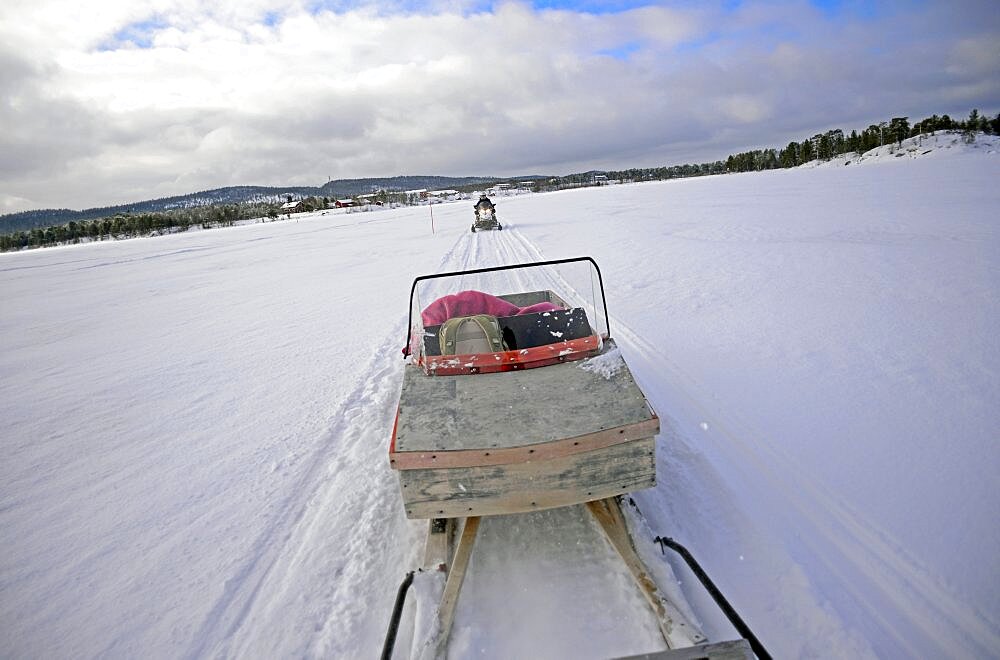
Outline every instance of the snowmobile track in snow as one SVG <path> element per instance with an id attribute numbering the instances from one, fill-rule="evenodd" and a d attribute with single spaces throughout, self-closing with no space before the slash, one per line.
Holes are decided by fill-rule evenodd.
<path id="1" fill-rule="evenodd" d="M 359 533 L 346 540 L 346 547 L 323 534 L 324 528 L 337 529 L 331 519 L 355 521 L 341 526 L 363 530 L 384 526 L 383 518 L 396 518 L 394 525 L 405 527 L 396 482 L 386 463 L 385 442 L 390 433 L 402 363 L 399 352 L 405 329 L 405 315 L 372 352 L 374 357 L 358 371 L 362 375 L 352 393 L 332 410 L 325 441 L 315 450 L 308 466 L 272 524 L 256 539 L 251 557 L 228 582 L 188 649 L 187 657 L 223 654 L 228 655 L 259 649 L 251 622 L 276 610 L 285 598 L 315 598 L 315 616 L 308 622 L 300 622 L 304 652 L 320 655 L 348 653 L 352 646 L 350 638 L 367 625 L 382 626 L 382 620 L 375 621 L 362 609 L 335 610 L 335 603 L 351 603 L 350 591 L 362 580 L 368 580 L 385 564 L 397 566 L 412 564 L 414 559 L 397 555 L 401 551 L 376 542 L 380 536 Z M 480 255 L 476 242 L 469 243 L 470 234 L 464 234 L 442 257 L 438 271 L 475 268 Z M 361 480 L 350 493 L 334 492 L 325 475 L 347 471 Z M 399 577 L 393 573 L 383 576 L 389 594 Z M 368 567 L 349 566 L 353 559 L 363 558 Z M 300 581 L 312 587 L 295 594 Z M 311 574 L 302 574 L 303 567 L 308 567 Z M 400 528 L 401 537 L 409 532 Z"/>
<path id="2" fill-rule="evenodd" d="M 401 322 L 375 352 L 375 357 L 359 372 L 366 375 L 352 393 L 333 410 L 325 440 L 314 452 L 310 464 L 291 491 L 295 495 L 283 502 L 280 513 L 254 544 L 255 551 L 248 562 L 226 583 L 224 591 L 203 624 L 187 654 L 192 657 L 239 652 L 245 624 L 263 611 L 273 610 L 273 600 L 289 588 L 297 586 L 289 578 L 303 561 L 302 555 L 311 552 L 310 544 L 322 547 L 337 540 L 319 537 L 313 529 L 321 529 L 327 516 L 355 518 L 359 523 L 393 505 L 395 484 L 389 478 L 388 472 L 369 468 L 383 457 L 381 427 L 391 423 L 394 373 L 402 367 L 395 363 L 402 326 Z M 363 481 L 353 493 L 333 493 L 327 475 L 347 470 Z M 362 555 L 326 547 L 334 551 L 328 561 Z M 340 573 L 340 569 L 324 560 L 320 569 Z M 330 598 L 327 603 L 346 602 L 350 599 Z M 330 583 L 342 588 L 343 580 L 334 579 Z M 349 540 L 353 544 L 363 539 L 356 535 Z"/>

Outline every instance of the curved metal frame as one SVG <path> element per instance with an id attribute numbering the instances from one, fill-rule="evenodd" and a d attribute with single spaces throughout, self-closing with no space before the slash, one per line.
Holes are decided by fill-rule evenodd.
<path id="1" fill-rule="evenodd" d="M 597 273 L 601 295 L 601 299 L 604 310 L 604 317 L 608 330 L 608 338 L 611 338 L 610 319 L 608 313 L 603 284 L 603 278 L 599 267 L 592 257 L 587 256 L 512 265 L 456 271 L 420 276 L 415 278 L 411 287 L 407 327 L 407 336 L 403 353 L 404 359 L 410 355 L 410 345 L 412 338 L 413 306 L 413 299 L 417 285 L 421 281 L 447 277 L 518 269 L 539 266 L 555 265 L 568 263 L 589 261 Z"/>

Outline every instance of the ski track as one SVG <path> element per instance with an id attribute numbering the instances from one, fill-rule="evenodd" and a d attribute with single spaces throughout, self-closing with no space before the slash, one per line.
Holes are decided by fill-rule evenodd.
<path id="1" fill-rule="evenodd" d="M 351 594 L 361 592 L 363 583 L 374 582 L 385 585 L 380 591 L 390 598 L 396 581 L 401 577 L 385 567 L 402 565 L 408 544 L 390 546 L 380 542 L 386 525 L 393 529 L 388 538 L 406 539 L 408 534 L 400 511 L 395 477 L 388 465 L 386 449 L 396 402 L 396 386 L 403 367 L 398 355 L 402 324 L 384 341 L 378 352 L 380 356 L 362 387 L 361 397 L 352 397 L 353 404 L 339 430 L 346 452 L 329 464 L 328 474 L 347 473 L 356 475 L 349 492 L 336 489 L 337 482 L 332 479 L 314 499 L 313 515 L 299 533 L 300 540 L 286 562 L 289 573 L 295 574 L 303 566 L 317 565 L 317 571 L 304 580 L 276 580 L 276 587 L 282 593 L 279 602 L 298 600 L 302 595 L 295 592 L 315 582 L 313 598 L 320 610 L 315 616 L 315 634 L 307 655 L 314 657 L 342 657 L 358 645 L 351 639 L 372 625 L 370 614 L 358 606 Z M 242 656 L 254 651 L 259 646 L 250 643 L 235 654 Z M 283 616 L 281 609 L 268 604 L 279 622 Z"/>
<path id="2" fill-rule="evenodd" d="M 257 626 L 271 617 L 287 620 L 287 612 L 277 604 L 307 601 L 311 604 L 307 619 L 297 623 L 298 633 L 305 636 L 294 643 L 294 654 L 315 657 L 345 657 L 383 633 L 391 603 L 373 611 L 357 607 L 350 593 L 368 591 L 362 585 L 375 579 L 386 586 L 381 591 L 391 600 L 406 567 L 418 563 L 416 539 L 424 525 L 404 519 L 395 474 L 390 470 L 386 454 L 403 366 L 399 351 L 405 336 L 405 317 L 374 351 L 353 392 L 333 410 L 326 441 L 291 492 L 296 494 L 284 503 L 281 516 L 258 537 L 249 560 L 227 581 L 222 594 L 196 634 L 185 657 L 242 656 L 261 651 L 265 645 L 281 644 L 282 640 L 256 639 L 258 630 L 281 629 L 281 625 Z M 461 270 L 477 267 L 480 259 L 479 243 L 471 232 L 462 235 L 442 257 L 438 271 Z M 339 491 L 327 475 L 347 472 L 356 476 L 355 487 L 349 494 Z M 399 537 L 401 543 L 390 549 L 380 540 Z M 388 517 L 395 530 L 387 534 L 383 528 Z M 288 648 L 275 645 L 274 651 L 283 655 Z M 346 548 L 336 544 L 346 538 Z"/>
<path id="3" fill-rule="evenodd" d="M 314 454 L 311 464 L 291 491 L 294 495 L 282 505 L 283 514 L 273 518 L 276 522 L 263 532 L 254 545 L 255 551 L 244 566 L 226 584 L 224 592 L 194 638 L 194 643 L 186 655 L 192 657 L 223 654 L 246 620 L 251 617 L 261 601 L 268 601 L 260 596 L 263 588 L 286 558 L 296 554 L 292 541 L 303 536 L 303 529 L 308 530 L 325 511 L 311 504 L 324 499 L 324 490 L 329 488 L 326 474 L 343 469 L 356 458 L 356 453 L 345 440 L 354 439 L 358 434 L 352 432 L 359 416 L 359 410 L 386 398 L 386 391 L 392 382 L 387 356 L 399 341 L 400 331 L 394 331 L 391 336 L 394 341 L 386 340 L 376 356 L 362 372 L 376 376 L 361 383 L 347 399 L 338 406 L 331 416 L 335 420 L 326 434 L 327 440 Z M 358 466 L 352 472 L 363 477 L 370 477 L 370 472 Z"/>

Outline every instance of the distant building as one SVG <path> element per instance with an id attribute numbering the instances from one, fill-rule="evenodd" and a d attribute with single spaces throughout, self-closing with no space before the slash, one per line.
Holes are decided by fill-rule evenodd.
<path id="1" fill-rule="evenodd" d="M 334 201 L 337 208 L 342 208 L 351 207 L 355 206 L 354 199 L 338 199 Z"/>
<path id="2" fill-rule="evenodd" d="M 383 201 L 376 199 L 379 193 L 370 193 L 358 195 L 356 199 L 358 199 L 360 203 L 370 205 L 383 206 Z"/>
<path id="3" fill-rule="evenodd" d="M 280 208 L 280 212 L 283 214 L 287 214 L 304 211 L 304 204 L 303 200 L 299 200 L 295 201 L 290 201 L 283 204 Z"/>
<path id="4" fill-rule="evenodd" d="M 460 194 L 457 190 L 448 189 L 444 190 L 429 191 L 426 195 L 430 198 L 439 201 L 444 200 L 452 200 L 457 199 Z"/>

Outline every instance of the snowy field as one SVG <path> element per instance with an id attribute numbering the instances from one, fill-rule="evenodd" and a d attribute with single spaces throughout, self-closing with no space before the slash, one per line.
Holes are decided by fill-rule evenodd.
<path id="1" fill-rule="evenodd" d="M 981 136 L 971 147 L 950 136 L 903 151 L 791 170 L 606 187 L 495 199 L 505 231 L 470 234 L 471 202 L 435 206 L 433 235 L 427 206 L 320 217 L 0 255 L 0 657 L 374 657 L 379 652 L 399 580 L 419 562 L 424 523 L 406 521 L 386 453 L 402 372 L 408 293 L 414 276 L 440 271 L 590 254 L 603 269 L 613 336 L 663 423 L 658 443 L 659 486 L 635 496 L 653 534 L 671 535 L 689 546 L 775 657 L 1000 657 L 1000 158 L 997 139 Z M 656 625 L 592 522 L 575 508 L 485 521 L 458 609 L 451 648 L 455 657 L 602 657 L 659 650 Z M 736 637 L 691 581 L 678 574 L 696 615 L 712 640 Z"/>

